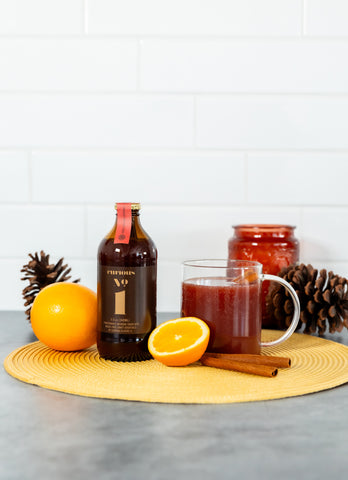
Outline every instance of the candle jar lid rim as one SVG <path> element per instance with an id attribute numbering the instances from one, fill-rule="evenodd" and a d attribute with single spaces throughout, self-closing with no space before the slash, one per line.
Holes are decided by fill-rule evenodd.
<path id="1" fill-rule="evenodd" d="M 258 268 L 263 267 L 261 263 L 257 261 L 248 260 L 240 259 L 194 259 L 192 260 L 187 260 L 182 263 L 183 266 L 188 267 L 210 268 L 233 269 L 251 268 L 253 267 Z"/>
<path id="2" fill-rule="evenodd" d="M 236 228 L 253 229 L 262 229 L 266 230 L 283 229 L 293 229 L 293 230 L 297 228 L 296 226 L 287 224 L 238 224 L 236 225 L 232 225 L 232 228 Z"/>

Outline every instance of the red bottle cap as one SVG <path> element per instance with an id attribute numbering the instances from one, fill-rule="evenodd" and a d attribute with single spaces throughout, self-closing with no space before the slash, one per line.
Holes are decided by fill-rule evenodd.
<path id="1" fill-rule="evenodd" d="M 115 234 L 114 239 L 114 244 L 120 243 L 123 244 L 128 244 L 129 242 L 131 230 L 132 222 L 132 203 L 116 203 L 117 215 L 117 221 Z"/>

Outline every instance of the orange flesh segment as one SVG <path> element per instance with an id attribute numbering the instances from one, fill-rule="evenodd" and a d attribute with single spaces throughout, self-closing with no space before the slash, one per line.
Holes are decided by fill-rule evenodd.
<path id="1" fill-rule="evenodd" d="M 198 325 L 196 323 L 187 321 L 188 322 L 182 322 L 179 328 L 177 324 L 168 325 L 157 333 L 153 343 L 154 346 L 158 352 L 175 352 L 192 346 L 202 335 L 202 328 Z"/>
<path id="2" fill-rule="evenodd" d="M 186 366 L 199 360 L 205 351 L 208 345 L 210 333 L 208 325 L 203 321 L 195 317 L 182 317 L 180 318 L 167 321 L 157 327 L 150 335 L 148 343 L 149 350 L 153 357 L 163 363 L 164 365 L 173 367 L 178 366 Z"/>

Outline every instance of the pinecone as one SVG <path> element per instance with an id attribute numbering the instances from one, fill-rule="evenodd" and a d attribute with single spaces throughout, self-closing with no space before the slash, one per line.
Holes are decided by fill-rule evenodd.
<path id="1" fill-rule="evenodd" d="M 348 328 L 348 280 L 324 269 L 319 272 L 310 265 L 291 265 L 282 269 L 278 275 L 286 280 L 293 286 L 300 300 L 301 311 L 298 329 L 305 323 L 304 333 L 312 334 L 318 332 L 319 335 L 323 335 L 328 325 L 330 333 L 339 332 L 345 327 Z M 272 318 L 276 321 L 278 328 L 285 329 L 290 325 L 293 313 L 293 303 L 287 291 L 281 285 L 272 282 L 270 289 L 266 298 L 267 309 Z"/>
<path id="2" fill-rule="evenodd" d="M 20 270 L 26 274 L 21 280 L 29 280 L 29 285 L 23 289 L 22 294 L 25 302 L 24 307 L 30 306 L 25 312 L 29 322 L 30 318 L 31 306 L 40 290 L 49 284 L 67 281 L 72 277 L 69 274 L 72 268 L 67 268 L 69 265 L 63 265 L 64 258 L 62 258 L 55 264 L 49 264 L 49 255 L 45 255 L 44 251 L 41 251 L 39 257 L 37 252 L 33 255 L 29 253 L 30 261 Z M 77 283 L 81 280 L 79 279 L 73 281 L 73 283 Z"/>

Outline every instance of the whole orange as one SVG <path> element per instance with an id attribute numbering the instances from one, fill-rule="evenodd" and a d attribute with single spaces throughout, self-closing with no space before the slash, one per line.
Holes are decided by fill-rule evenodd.
<path id="1" fill-rule="evenodd" d="M 40 291 L 34 300 L 31 311 L 31 322 L 34 333 L 40 341 L 55 350 L 68 351 L 82 350 L 91 346 L 96 342 L 97 314 L 97 297 L 95 292 L 85 286 L 74 283 L 61 282 L 47 286 Z"/>

